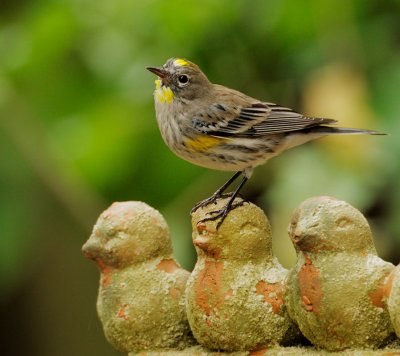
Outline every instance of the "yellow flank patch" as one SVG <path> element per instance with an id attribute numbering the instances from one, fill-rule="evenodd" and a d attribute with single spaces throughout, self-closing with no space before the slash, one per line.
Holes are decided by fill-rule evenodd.
<path id="1" fill-rule="evenodd" d="M 157 101 L 157 102 L 162 103 L 168 103 L 168 104 L 172 102 L 174 97 L 174 93 L 172 91 L 169 87 L 162 86 L 161 79 L 156 79 L 155 82 L 156 88 L 155 93 L 155 97 Z"/>
<path id="2" fill-rule="evenodd" d="M 225 139 L 221 138 L 214 137 L 208 136 L 198 136 L 192 139 L 188 139 L 186 142 L 186 146 L 190 149 L 194 151 L 206 151 L 211 148 L 225 141 Z"/>
<path id="3" fill-rule="evenodd" d="M 176 66 L 188 66 L 190 64 L 187 60 L 179 58 L 177 59 L 175 59 L 174 64 Z"/>

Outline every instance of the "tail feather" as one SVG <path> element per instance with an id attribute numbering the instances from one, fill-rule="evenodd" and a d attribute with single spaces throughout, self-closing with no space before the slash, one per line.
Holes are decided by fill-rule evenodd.
<path id="1" fill-rule="evenodd" d="M 316 126 L 303 130 L 305 131 L 309 131 L 306 133 L 314 133 L 324 135 L 324 134 L 328 135 L 335 134 L 359 134 L 380 135 L 386 135 L 386 133 L 382 133 L 377 131 L 364 129 L 345 128 L 341 128 L 326 126 Z"/>
<path id="2" fill-rule="evenodd" d="M 292 131 L 287 137 L 285 148 L 289 148 L 294 147 L 307 142 L 321 137 L 327 135 L 354 134 L 352 135 L 358 134 L 381 135 L 386 135 L 385 133 L 381 133 L 373 130 L 360 129 L 348 128 L 341 128 L 319 125 L 320 126 L 315 126 L 296 131 Z"/>

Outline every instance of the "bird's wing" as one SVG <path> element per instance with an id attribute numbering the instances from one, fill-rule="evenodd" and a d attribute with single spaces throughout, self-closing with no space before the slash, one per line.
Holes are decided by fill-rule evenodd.
<path id="1" fill-rule="evenodd" d="M 213 104 L 195 113 L 192 118 L 192 124 L 195 130 L 208 135 L 225 137 L 230 136 L 240 136 L 244 137 L 255 136 L 260 136 L 300 130 L 306 128 L 323 124 L 335 124 L 336 120 L 321 118 L 312 118 L 306 117 L 287 108 L 271 103 L 257 102 L 244 107 L 225 104 Z"/>

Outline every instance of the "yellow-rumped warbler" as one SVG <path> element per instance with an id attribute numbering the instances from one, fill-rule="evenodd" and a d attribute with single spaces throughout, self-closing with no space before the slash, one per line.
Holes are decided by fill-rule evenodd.
<path id="1" fill-rule="evenodd" d="M 235 90 L 216 84 L 211 83 L 197 65 L 185 59 L 171 58 L 161 67 L 146 67 L 158 77 L 154 94 L 157 121 L 164 141 L 175 154 L 190 162 L 207 168 L 225 171 L 236 171 L 235 175 L 209 198 L 197 204 L 194 209 L 216 201 L 240 174 L 244 174 L 242 180 L 225 207 L 202 221 L 220 219 L 217 226 L 219 227 L 231 209 L 237 206 L 233 203 L 240 190 L 251 175 L 253 168 L 286 150 L 322 136 L 334 134 L 380 134 L 370 130 L 330 127 L 337 122 L 332 119 L 306 117 L 288 108 L 255 99 Z"/>

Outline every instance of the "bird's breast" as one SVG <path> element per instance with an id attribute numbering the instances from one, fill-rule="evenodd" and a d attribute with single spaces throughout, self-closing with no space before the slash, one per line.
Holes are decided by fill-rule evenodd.
<path id="1" fill-rule="evenodd" d="M 183 141 L 180 120 L 181 115 L 175 106 L 175 104 L 168 105 L 161 103 L 157 103 L 156 99 L 156 115 L 157 121 L 160 131 L 162 138 L 169 148 L 175 151 L 175 148 L 181 146 Z"/>

